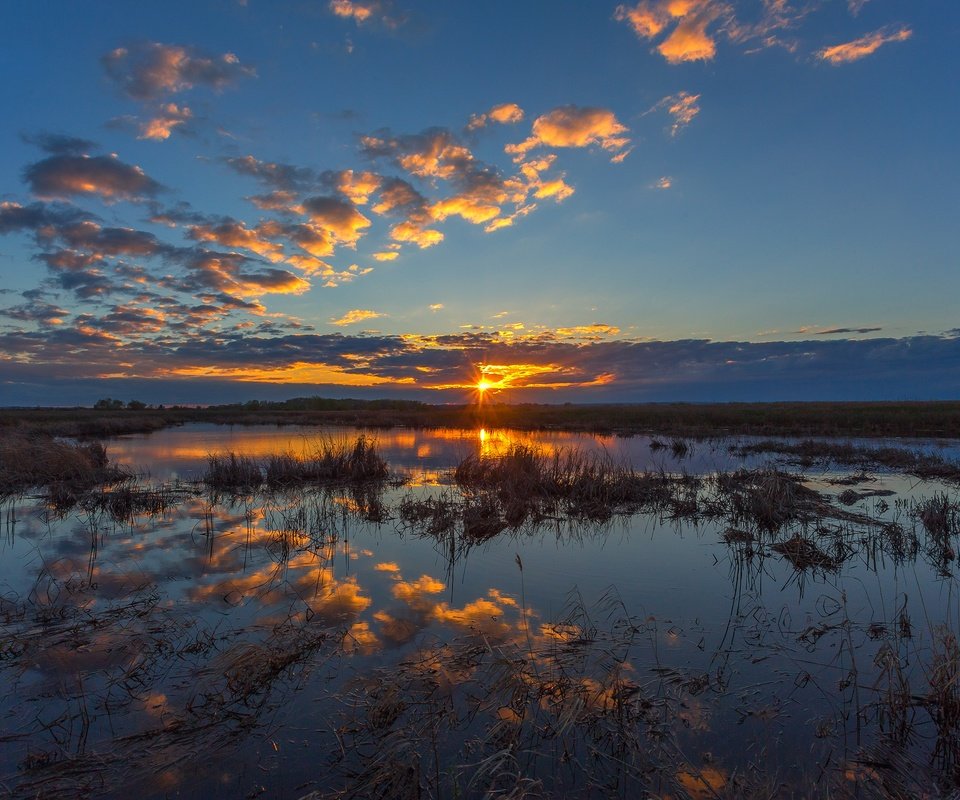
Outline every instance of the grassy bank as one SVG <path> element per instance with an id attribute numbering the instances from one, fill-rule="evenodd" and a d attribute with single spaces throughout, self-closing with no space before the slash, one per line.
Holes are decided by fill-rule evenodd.
<path id="1" fill-rule="evenodd" d="M 960 437 L 960 402 L 756 403 L 707 404 L 651 404 L 555 405 L 537 404 L 433 405 L 415 402 L 332 400 L 312 398 L 284 403 L 252 403 L 201 408 L 92 409 L 74 408 L 0 409 L 0 430 L 40 431 L 60 436 L 95 437 L 144 432 L 191 422 L 256 425 L 329 425 L 374 428 L 406 427 L 415 428 L 510 428 L 520 430 L 548 430 L 628 435 L 639 434 L 702 438 L 732 435 L 860 437 Z"/>

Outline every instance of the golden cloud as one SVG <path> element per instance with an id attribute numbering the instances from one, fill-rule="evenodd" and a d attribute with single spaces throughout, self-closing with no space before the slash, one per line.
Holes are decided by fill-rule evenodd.
<path id="1" fill-rule="evenodd" d="M 533 123 L 531 136 L 519 144 L 507 145 L 505 152 L 516 155 L 521 161 L 530 150 L 539 146 L 554 147 L 584 147 L 595 145 L 609 151 L 621 151 L 631 142 L 624 134 L 628 132 L 627 127 L 620 123 L 612 111 L 600 108 L 580 107 L 570 105 L 558 108 L 537 118 Z"/>
<path id="2" fill-rule="evenodd" d="M 371 310 L 361 309 L 352 309 L 339 318 L 330 320 L 329 324 L 336 326 L 346 326 L 362 322 L 367 320 L 379 318 L 386 316 L 385 314 Z"/>
<path id="3" fill-rule="evenodd" d="M 472 115 L 470 121 L 467 126 L 467 130 L 476 130 L 485 127 L 488 123 L 509 124 L 514 124 L 523 120 L 524 116 L 524 112 L 522 108 L 515 103 L 504 103 L 493 107 L 485 113 L 477 115 Z"/>
<path id="4" fill-rule="evenodd" d="M 889 27 L 880 29 L 852 41 L 824 48 L 816 54 L 821 59 L 835 65 L 856 61 L 872 54 L 886 43 L 907 41 L 912 35 L 912 29 L 905 27 L 895 30 Z"/>
<path id="5" fill-rule="evenodd" d="M 186 123 L 192 116 L 191 110 L 185 106 L 178 107 L 174 102 L 160 106 L 157 116 L 141 124 L 139 139 L 147 139 L 157 141 L 162 141 L 169 138 L 173 129 Z"/>

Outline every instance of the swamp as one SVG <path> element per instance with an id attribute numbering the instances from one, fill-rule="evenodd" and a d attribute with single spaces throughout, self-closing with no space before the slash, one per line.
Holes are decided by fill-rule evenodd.
<path id="1" fill-rule="evenodd" d="M 957 578 L 960 537 L 960 442 L 956 439 L 693 438 L 655 433 L 633 436 L 484 427 L 454 429 L 188 424 L 90 441 L 55 438 L 44 431 L 6 432 L 0 442 L 0 550 L 0 791 L 11 797 L 517 798 L 952 797 L 960 790 L 960 589 Z"/>

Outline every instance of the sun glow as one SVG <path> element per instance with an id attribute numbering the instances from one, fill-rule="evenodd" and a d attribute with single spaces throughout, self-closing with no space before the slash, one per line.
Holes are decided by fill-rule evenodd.
<path id="1" fill-rule="evenodd" d="M 483 393 L 492 388 L 493 388 L 493 383 L 485 379 L 481 379 L 476 383 L 476 388 L 478 392 Z"/>

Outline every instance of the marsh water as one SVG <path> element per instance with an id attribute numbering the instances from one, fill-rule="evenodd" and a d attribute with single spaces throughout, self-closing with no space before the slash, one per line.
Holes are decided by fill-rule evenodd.
<path id="1" fill-rule="evenodd" d="M 923 503 L 942 496 L 956 514 L 957 487 L 889 472 L 822 464 L 804 469 L 767 455 L 735 456 L 728 439 L 651 449 L 651 439 L 493 430 L 368 432 L 391 468 L 391 481 L 379 490 L 347 488 L 219 496 L 196 486 L 211 453 L 310 453 L 320 438 L 351 440 L 362 430 L 190 425 L 107 441 L 109 457 L 137 472 L 142 487 L 164 487 L 165 501 L 148 512 L 114 516 L 100 508 L 53 509 L 41 495 L 16 498 L 0 506 L 5 526 L 0 563 L 0 681 L 0 784 L 15 796 L 177 797 L 464 796 L 513 791 L 515 796 L 726 796 L 766 787 L 766 796 L 810 795 L 928 790 L 956 772 L 956 732 L 929 700 L 937 671 L 950 665 L 950 636 L 960 620 L 954 531 L 933 543 L 923 523 Z M 764 535 L 721 515 L 621 512 L 602 520 L 550 515 L 479 541 L 424 529 L 397 512 L 403 500 L 450 499 L 459 494 L 451 470 L 469 454 L 494 457 L 518 442 L 540 449 L 596 451 L 641 470 L 700 477 L 773 465 L 798 474 L 842 513 L 792 522 Z M 810 559 L 773 546 L 798 536 L 816 542 L 822 557 Z M 959 443 L 895 442 L 957 458 Z"/>

